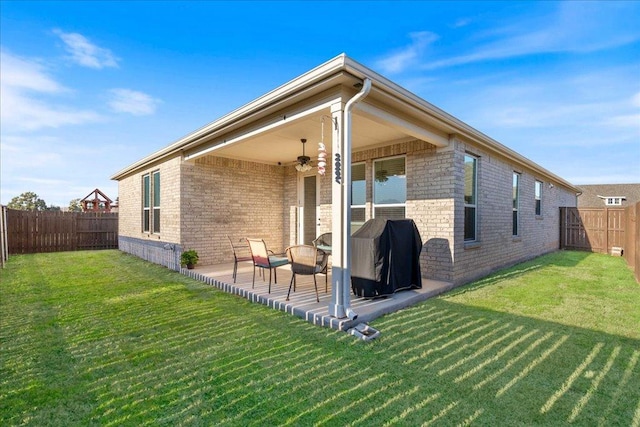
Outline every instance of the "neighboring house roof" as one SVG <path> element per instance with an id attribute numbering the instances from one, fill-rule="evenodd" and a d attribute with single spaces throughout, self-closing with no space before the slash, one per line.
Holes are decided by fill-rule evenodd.
<path id="1" fill-rule="evenodd" d="M 364 101 L 359 103 L 354 111 L 359 116 L 354 118 L 367 125 L 355 127 L 352 151 L 381 143 L 382 135 L 389 142 L 400 136 L 423 140 L 437 147 L 447 147 L 456 136 L 462 137 L 499 156 L 504 156 L 517 165 L 530 169 L 548 181 L 563 185 L 576 193 L 580 190 L 572 184 L 389 80 L 341 53 L 336 57 L 211 123 L 201 128 L 114 174 L 110 179 L 119 180 L 148 166 L 179 154 L 186 160 L 191 160 L 203 155 L 210 154 L 242 159 L 259 152 L 259 160 L 266 163 L 280 164 L 281 159 L 296 159 L 300 145 L 284 145 L 286 139 L 298 141 L 302 135 L 310 140 L 320 140 L 320 126 L 309 127 L 311 121 L 319 123 L 329 113 L 329 108 L 337 97 L 348 97 L 353 95 L 367 77 L 371 82 L 371 91 Z M 265 150 L 265 139 L 258 139 L 269 132 L 269 149 Z M 366 136 L 359 133 L 370 132 Z M 288 126 L 288 131 L 281 130 Z"/>
<path id="2" fill-rule="evenodd" d="M 640 202 L 640 183 L 630 184 L 610 184 L 588 185 L 579 185 L 582 192 L 577 199 L 577 206 L 580 208 L 600 208 L 606 206 L 607 198 L 622 198 L 621 207 L 630 206 Z"/>

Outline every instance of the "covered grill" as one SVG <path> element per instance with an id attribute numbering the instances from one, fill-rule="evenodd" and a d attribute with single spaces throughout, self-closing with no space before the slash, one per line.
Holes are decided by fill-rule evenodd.
<path id="1" fill-rule="evenodd" d="M 352 252 L 351 275 L 352 290 L 356 296 L 371 298 L 386 296 L 390 295 L 399 290 L 422 287 L 419 258 L 422 247 L 422 241 L 414 221 L 410 219 L 400 220 L 388 220 L 375 218 L 368 221 L 357 231 L 352 235 Z"/>

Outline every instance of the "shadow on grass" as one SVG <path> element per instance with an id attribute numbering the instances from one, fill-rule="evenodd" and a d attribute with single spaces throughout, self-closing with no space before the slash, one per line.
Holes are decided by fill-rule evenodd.
<path id="1" fill-rule="evenodd" d="M 434 299 L 414 308 L 386 317 L 373 325 L 384 332 L 379 345 L 379 356 L 403 366 L 416 380 L 415 385 L 427 380 L 429 385 L 422 384 L 421 388 L 430 396 L 438 396 L 440 406 L 411 420 L 419 423 L 442 416 L 445 424 L 451 425 L 471 420 L 483 424 L 503 425 L 524 424 L 639 425 L 640 417 L 640 341 L 609 334 L 501 312 L 472 307 L 441 299 Z"/>
<path id="2" fill-rule="evenodd" d="M 371 324 L 382 331 L 382 337 L 370 343 L 360 342 L 345 334 L 314 326 L 301 320 L 223 293 L 181 276 L 116 254 L 110 255 L 108 267 L 119 271 L 119 279 L 70 283 L 63 270 L 54 277 L 25 272 L 3 281 L 1 306 L 0 425 L 227 425 L 468 425 L 640 425 L 640 341 L 576 327 L 468 306 L 439 298 L 379 319 Z M 104 278 L 106 268 L 95 271 Z M 63 258 L 55 257 L 56 268 Z M 26 264 L 24 271 L 36 271 Z"/>

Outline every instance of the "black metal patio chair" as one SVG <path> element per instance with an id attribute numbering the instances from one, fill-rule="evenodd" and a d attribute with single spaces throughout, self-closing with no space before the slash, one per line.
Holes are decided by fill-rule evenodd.
<path id="1" fill-rule="evenodd" d="M 322 250 L 310 245 L 298 245 L 287 248 L 286 253 L 291 266 L 292 276 L 286 300 L 289 301 L 292 285 L 295 289 L 296 275 L 312 275 L 315 289 L 317 302 L 319 302 L 318 290 L 317 287 L 316 274 L 321 273 L 325 274 L 325 291 L 327 291 L 327 273 L 326 273 L 328 258 L 328 254 Z"/>

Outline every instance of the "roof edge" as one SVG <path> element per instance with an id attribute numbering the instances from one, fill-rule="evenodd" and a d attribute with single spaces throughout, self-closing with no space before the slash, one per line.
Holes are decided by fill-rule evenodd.
<path id="1" fill-rule="evenodd" d="M 203 136 L 238 120 L 272 103 L 276 100 L 296 92 L 302 87 L 313 83 L 335 72 L 343 69 L 347 57 L 345 53 L 341 54 L 333 58 L 305 73 L 291 80 L 242 106 L 177 140 L 164 148 L 157 151 L 128 166 L 111 176 L 111 180 L 117 180 L 132 172 L 146 164 L 156 161 L 161 158 L 179 151 Z"/>
<path id="2" fill-rule="evenodd" d="M 147 164 L 158 161 L 167 156 L 175 154 L 188 147 L 203 137 L 271 105 L 278 100 L 294 94 L 303 88 L 317 82 L 338 71 L 345 71 L 361 79 L 369 78 L 375 87 L 404 102 L 424 112 L 452 130 L 451 135 L 458 134 L 491 151 L 513 159 L 519 165 L 546 176 L 556 182 L 576 192 L 581 192 L 579 188 L 527 158 L 467 124 L 369 68 L 349 57 L 344 52 L 329 60 L 240 107 L 179 139 L 164 148 L 159 150 L 128 166 L 111 176 L 111 180 L 118 180 L 132 173 Z"/>

